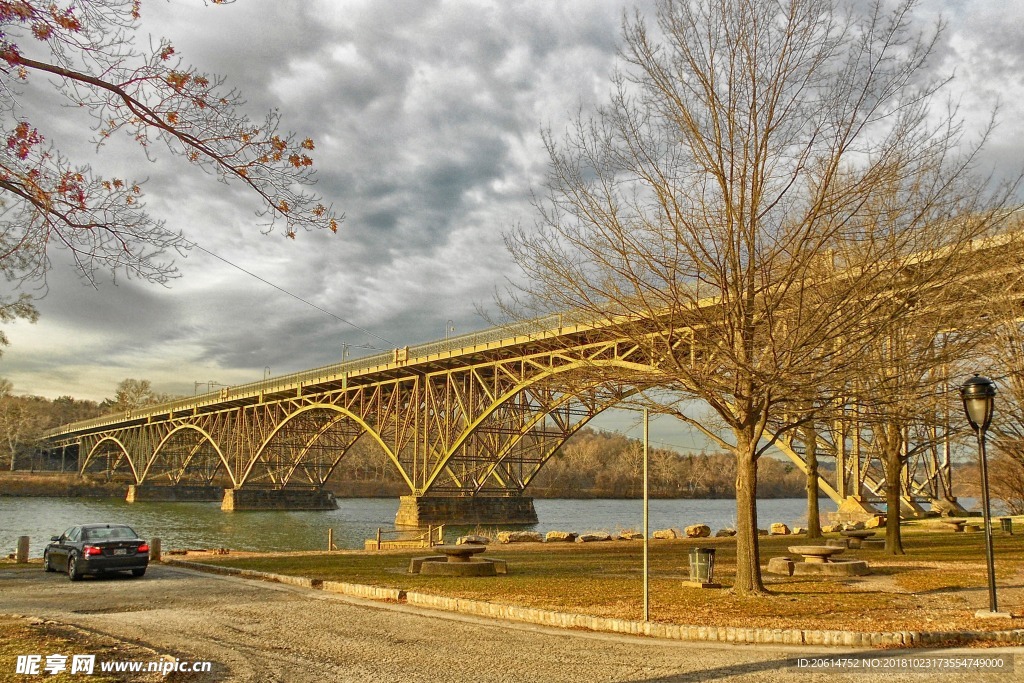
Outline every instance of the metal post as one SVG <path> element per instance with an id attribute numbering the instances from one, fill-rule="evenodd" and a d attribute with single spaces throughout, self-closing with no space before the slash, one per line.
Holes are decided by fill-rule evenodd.
<path id="1" fill-rule="evenodd" d="M 648 485 L 649 479 L 648 475 L 649 445 L 649 420 L 648 409 L 644 407 L 643 412 L 643 541 L 644 545 L 643 550 L 643 621 L 649 621 L 649 490 Z"/>
<path id="2" fill-rule="evenodd" d="M 330 551 L 334 550 L 335 548 L 333 540 L 333 528 L 328 528 L 328 539 L 327 550 Z"/>
<path id="3" fill-rule="evenodd" d="M 376 549 L 379 551 L 381 548 L 381 528 L 377 528 L 376 537 Z"/>
<path id="4" fill-rule="evenodd" d="M 990 612 L 994 613 L 998 612 L 994 568 L 994 560 L 992 536 L 989 495 L 985 442 L 985 429 L 981 428 L 977 430 L 979 450 L 982 490 L 982 497 L 984 525 L 986 541 L 986 553 Z"/>

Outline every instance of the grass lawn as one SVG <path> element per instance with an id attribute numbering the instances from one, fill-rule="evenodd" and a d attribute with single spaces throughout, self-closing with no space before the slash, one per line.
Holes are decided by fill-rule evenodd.
<path id="1" fill-rule="evenodd" d="M 651 620 L 670 623 L 745 627 L 834 629 L 872 632 L 891 631 L 1001 630 L 1024 627 L 1024 620 L 978 620 L 973 612 L 988 605 L 984 534 L 931 531 L 925 524 L 904 528 L 905 556 L 893 557 L 878 549 L 847 550 L 844 556 L 867 560 L 873 571 L 871 576 L 842 579 L 764 574 L 769 596 L 739 597 L 728 590 L 735 573 L 734 539 L 651 541 L 650 549 Z M 496 577 L 460 578 L 413 575 L 406 572 L 411 557 L 427 555 L 430 551 L 352 552 L 278 555 L 187 557 L 201 562 L 275 573 L 396 588 L 427 593 L 616 618 L 638 619 L 642 617 L 642 540 L 579 544 L 491 544 L 484 556 L 506 559 L 510 574 Z M 1000 609 L 1024 618 L 1024 535 L 1009 536 L 996 531 L 994 538 Z M 717 548 L 715 578 L 725 590 L 687 588 L 689 550 L 697 545 Z M 804 543 L 802 537 L 761 537 L 762 566 L 772 557 L 788 555 L 787 546 Z"/>

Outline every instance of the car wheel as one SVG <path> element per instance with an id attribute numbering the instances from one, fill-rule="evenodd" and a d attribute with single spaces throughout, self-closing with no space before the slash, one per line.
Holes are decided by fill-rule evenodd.
<path id="1" fill-rule="evenodd" d="M 78 581 L 83 577 L 78 567 L 76 555 L 72 555 L 68 561 L 67 573 L 71 581 Z"/>
<path id="2" fill-rule="evenodd" d="M 44 571 L 49 572 L 54 572 L 55 570 L 50 561 L 49 551 L 44 551 L 43 564 Z"/>
<path id="3" fill-rule="evenodd" d="M 130 570 L 134 577 L 140 577 L 144 576 L 146 572 L 146 568 L 138 568 Z"/>

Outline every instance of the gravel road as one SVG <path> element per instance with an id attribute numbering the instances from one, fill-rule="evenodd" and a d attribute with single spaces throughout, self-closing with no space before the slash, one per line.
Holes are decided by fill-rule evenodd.
<path id="1" fill-rule="evenodd" d="M 171 676 L 171 680 L 212 681 L 425 681 L 440 683 L 519 681 L 554 683 L 561 681 L 673 681 L 860 681 L 1013 681 L 1024 680 L 1024 648 L 899 652 L 876 652 L 674 642 L 559 630 L 488 620 L 350 598 L 324 592 L 204 573 L 153 564 L 144 578 L 90 578 L 72 585 L 64 575 L 19 569 L 0 569 L 0 613 L 36 616 L 107 635 L 186 660 L 213 662 L 213 672 L 205 675 Z M 878 670 L 848 674 L 833 670 L 812 672 L 792 666 L 796 657 L 822 657 L 874 656 L 891 661 L 894 656 L 962 656 L 1015 658 L 1018 671 L 982 674 L 972 672 L 922 676 L 925 671 L 898 673 Z"/>

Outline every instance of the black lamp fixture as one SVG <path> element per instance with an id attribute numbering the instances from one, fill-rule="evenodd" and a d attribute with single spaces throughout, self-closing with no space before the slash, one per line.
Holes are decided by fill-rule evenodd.
<path id="1" fill-rule="evenodd" d="M 996 394 L 996 385 L 991 379 L 979 375 L 975 375 L 968 380 L 964 384 L 960 389 L 961 396 L 969 424 L 976 433 L 986 431 L 991 424 L 994 408 L 994 398 Z"/>
<path id="2" fill-rule="evenodd" d="M 981 478 L 983 512 L 986 543 L 986 555 L 988 575 L 989 611 L 979 610 L 976 616 L 982 617 L 993 616 L 1010 616 L 998 612 L 996 594 L 988 479 L 985 446 L 985 434 L 992 421 L 996 391 L 995 383 L 991 379 L 976 374 L 961 385 L 960 392 L 968 422 L 977 435 Z"/>

